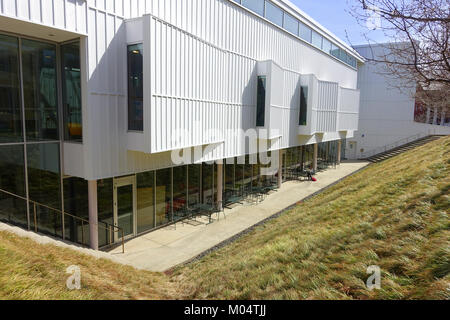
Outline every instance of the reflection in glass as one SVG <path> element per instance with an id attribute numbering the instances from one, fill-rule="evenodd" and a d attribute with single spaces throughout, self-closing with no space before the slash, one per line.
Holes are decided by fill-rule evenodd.
<path id="1" fill-rule="evenodd" d="M 123 186 L 117 186 L 117 219 L 118 227 L 122 228 L 123 230 L 124 237 L 133 234 L 133 224 L 134 226 L 133 219 L 133 185 L 127 185 Z"/>
<path id="2" fill-rule="evenodd" d="M 187 189 L 187 169 L 186 165 L 181 167 L 177 167 L 173 168 L 173 212 L 175 219 L 183 216 L 183 212 L 185 212 L 186 207 L 187 193 L 186 195 Z"/>
<path id="3" fill-rule="evenodd" d="M 193 206 L 200 203 L 201 201 L 200 197 L 201 191 L 200 193 L 201 181 L 201 165 L 197 165 L 193 164 L 188 166 L 188 184 L 189 206 Z"/>
<path id="4" fill-rule="evenodd" d="M 224 194 L 224 203 L 227 204 L 229 199 L 236 194 L 234 182 L 235 170 L 234 158 L 232 159 L 227 159 L 224 165 L 225 170 L 224 179 L 225 183 Z"/>
<path id="5" fill-rule="evenodd" d="M 113 199 L 113 190 L 114 186 L 112 177 L 108 179 L 97 180 L 97 197 L 98 205 L 99 235 L 99 246 L 103 246 L 114 242 L 114 230 L 107 231 L 105 228 L 107 225 L 102 223 L 108 223 L 109 225 L 113 225 L 113 212 L 114 208 Z M 89 230 L 90 229 L 86 228 L 87 234 L 89 234 Z"/>
<path id="6" fill-rule="evenodd" d="M 81 178 L 72 177 L 63 179 L 64 191 L 64 212 L 74 216 L 79 217 L 88 221 L 89 220 L 88 201 L 88 184 L 87 180 Z M 88 239 L 88 228 L 83 226 L 86 224 L 77 219 L 65 214 L 64 220 L 65 228 L 65 237 L 70 241 L 86 245 L 89 244 Z"/>
<path id="7" fill-rule="evenodd" d="M 283 10 L 282 10 L 278 7 L 274 5 L 270 2 L 266 1 L 265 13 L 265 17 L 270 21 L 282 27 L 283 25 Z"/>
<path id="8" fill-rule="evenodd" d="M 322 49 L 322 36 L 316 32 L 314 31 L 312 31 L 312 44 L 316 47 L 320 49 Z"/>
<path id="9" fill-rule="evenodd" d="M 331 53 L 331 55 L 339 59 L 340 57 L 340 50 L 336 45 L 332 44 Z"/>
<path id="10" fill-rule="evenodd" d="M 128 46 L 128 130 L 141 131 L 143 130 L 143 51 L 142 44 L 137 44 Z"/>
<path id="11" fill-rule="evenodd" d="M 23 145 L 14 145 L 12 146 L 0 146 L 0 189 L 1 189 L 19 196 L 26 197 L 25 190 L 24 159 Z M 26 207 L 26 201 L 16 197 L 12 196 L 0 191 L 0 220 L 24 227 L 28 226 Z"/>
<path id="12" fill-rule="evenodd" d="M 244 174 L 244 189 L 248 191 L 250 191 L 252 187 L 252 178 L 253 170 L 251 162 L 250 164 L 250 159 L 248 155 L 246 157 L 245 155 Z"/>
<path id="13" fill-rule="evenodd" d="M 171 210 L 171 168 L 156 171 L 156 227 L 167 223 L 172 219 Z"/>
<path id="14" fill-rule="evenodd" d="M 304 24 L 300 22 L 299 30 L 299 34 L 300 38 L 310 43 L 311 43 L 312 39 L 312 32 L 311 28 L 310 28 Z"/>
<path id="15" fill-rule="evenodd" d="M 242 5 L 247 8 L 256 13 L 262 16 L 264 16 L 264 0 L 242 0 Z"/>
<path id="16" fill-rule="evenodd" d="M 14 142 L 23 141 L 22 128 L 22 117 L 20 97 L 19 63 L 18 60 L 18 42 L 17 38 L 8 36 L 0 35 L 0 143 L 5 142 Z"/>
<path id="17" fill-rule="evenodd" d="M 80 60 L 80 53 L 79 42 L 61 45 L 62 73 L 63 108 L 64 116 L 64 139 L 70 141 L 82 141 L 82 117 L 81 94 Z"/>
<path id="18" fill-rule="evenodd" d="M 202 203 L 209 204 L 213 204 L 214 202 L 213 176 L 214 172 L 214 165 L 210 165 L 203 163 L 202 166 Z"/>
<path id="19" fill-rule="evenodd" d="M 29 193 L 30 199 L 51 208 L 61 210 L 59 154 L 59 143 L 53 143 L 51 144 L 35 144 L 27 146 L 27 159 L 28 171 Z M 37 205 L 36 212 L 38 231 L 44 233 L 56 236 L 62 237 L 62 218 L 59 212 Z M 33 227 L 34 225 L 34 219 L 31 219 Z M 29 210 L 33 211 L 33 207 Z"/>
<path id="20" fill-rule="evenodd" d="M 154 171 L 137 174 L 137 232 L 141 233 L 151 229 L 155 227 L 154 210 Z"/>
<path id="21" fill-rule="evenodd" d="M 54 45 L 23 39 L 22 44 L 23 84 L 26 124 L 26 133 L 28 139 L 37 141 L 44 140 L 58 140 L 58 121 L 57 98 L 56 69 L 56 50 Z"/>
<path id="22" fill-rule="evenodd" d="M 284 23 L 283 27 L 288 31 L 296 35 L 300 34 L 299 33 L 299 21 L 290 15 L 286 13 L 284 13 Z"/>
<path id="23" fill-rule="evenodd" d="M 253 165 L 252 168 L 253 171 L 252 176 L 253 176 L 252 181 L 252 187 L 256 187 L 259 186 L 260 176 L 260 165 L 258 160 L 258 156 L 256 153 L 254 156 L 253 154 L 255 160 Z"/>
<path id="24" fill-rule="evenodd" d="M 237 189 L 239 192 L 240 194 L 243 190 L 244 184 L 244 180 L 245 158 L 243 157 L 238 157 L 236 158 L 235 175 L 235 185 Z"/>
<path id="25" fill-rule="evenodd" d="M 325 38 L 323 38 L 323 41 L 322 50 L 328 54 L 331 54 L 331 50 L 332 46 L 331 42 Z"/>

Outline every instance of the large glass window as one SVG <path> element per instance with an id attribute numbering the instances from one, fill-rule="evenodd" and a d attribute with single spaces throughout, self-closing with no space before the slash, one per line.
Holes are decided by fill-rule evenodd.
<path id="1" fill-rule="evenodd" d="M 187 199 L 187 166 L 177 167 L 173 168 L 173 207 L 174 219 L 178 219 L 182 217 L 184 212 L 185 212 Z"/>
<path id="2" fill-rule="evenodd" d="M 25 39 L 22 39 L 23 86 L 25 109 L 26 131 L 27 139 L 36 141 L 45 140 L 58 140 L 58 119 L 57 96 L 56 69 L 56 49 L 54 45 Z"/>
<path id="3" fill-rule="evenodd" d="M 299 125 L 307 125 L 307 109 L 308 91 L 308 87 L 306 86 L 301 86 L 300 103 Z"/>
<path id="4" fill-rule="evenodd" d="M 61 45 L 62 73 L 63 107 L 64 117 L 64 139 L 70 141 L 82 141 L 82 117 L 81 94 L 80 60 L 80 53 L 79 42 Z"/>
<path id="5" fill-rule="evenodd" d="M 247 8 L 262 16 L 264 16 L 264 0 L 242 0 L 242 5 Z"/>
<path id="6" fill-rule="evenodd" d="M 88 184 L 86 180 L 74 177 L 65 178 L 63 182 L 64 188 L 64 211 L 67 213 L 85 220 L 89 220 L 88 201 Z M 89 244 L 88 237 L 89 230 L 81 220 L 75 218 L 67 215 L 64 216 L 65 238 L 71 241 L 82 244 Z M 99 239 L 101 234 L 99 233 Z"/>
<path id="7" fill-rule="evenodd" d="M 154 171 L 150 172 L 141 173 L 137 174 L 137 232 L 141 233 L 151 229 L 155 227 L 154 210 Z"/>
<path id="8" fill-rule="evenodd" d="M 172 186 L 171 181 L 171 168 L 156 171 L 156 227 L 167 223 L 171 220 L 172 216 L 171 211 L 171 190 Z"/>
<path id="9" fill-rule="evenodd" d="M 331 42 L 323 37 L 317 32 L 313 30 L 305 24 L 301 22 L 268 0 L 232 0 L 240 4 L 241 4 L 256 13 L 266 18 L 270 21 L 282 27 L 286 30 L 298 36 L 309 43 L 329 54 L 333 55 L 343 62 L 351 66 L 356 67 L 357 63 L 356 60 L 348 55 L 341 57 L 338 48 L 338 52 L 333 54 L 333 50 L 331 47 Z"/>
<path id="10" fill-rule="evenodd" d="M 128 130 L 137 131 L 143 131 L 143 53 L 142 44 L 137 44 L 128 46 Z"/>
<path id="11" fill-rule="evenodd" d="M 332 46 L 331 42 L 325 38 L 323 38 L 323 42 L 322 47 L 323 51 L 327 53 L 327 54 L 331 54 L 331 50 Z"/>
<path id="12" fill-rule="evenodd" d="M 312 31 L 312 44 L 316 47 L 320 49 L 322 49 L 322 36 L 318 33 L 314 31 Z"/>
<path id="13" fill-rule="evenodd" d="M 339 59 L 340 57 L 340 51 L 339 47 L 335 46 L 337 45 L 332 44 L 331 54 L 335 57 Z"/>
<path id="14" fill-rule="evenodd" d="M 259 76 L 258 78 L 257 93 L 257 100 L 256 121 L 256 126 L 264 126 L 265 124 L 265 114 L 266 92 L 266 77 L 264 76 Z"/>
<path id="15" fill-rule="evenodd" d="M 189 199 L 188 204 L 189 206 L 193 206 L 199 204 L 201 201 L 200 197 L 201 191 L 201 165 L 199 164 L 188 165 L 188 193 Z"/>
<path id="16" fill-rule="evenodd" d="M 202 202 L 206 204 L 213 204 L 214 202 L 214 187 L 213 189 L 214 181 L 214 165 L 209 165 L 203 162 L 202 167 Z"/>
<path id="17" fill-rule="evenodd" d="M 24 197 L 26 196 L 25 191 L 24 156 L 24 150 L 22 145 L 12 145 L 8 146 L 0 146 L 0 189 L 19 196 Z M 26 201 L 17 197 L 8 194 L 0 190 L 0 220 L 19 225 L 23 227 L 27 227 Z"/>
<path id="18" fill-rule="evenodd" d="M 278 7 L 274 5 L 270 2 L 266 1 L 265 13 L 265 17 L 270 21 L 282 27 L 283 25 L 283 10 L 282 10 Z"/>
<path id="19" fill-rule="evenodd" d="M 18 49 L 18 42 L 17 38 L 1 35 L 0 36 L 0 143 L 5 142 L 14 142 L 23 141 L 22 128 L 22 117 L 20 95 L 19 64 Z"/>
<path id="20" fill-rule="evenodd" d="M 60 179 L 59 156 L 59 143 L 50 143 L 45 144 L 35 144 L 27 146 L 28 183 L 30 199 L 51 208 L 61 209 Z M 62 237 L 62 218 L 60 213 L 37 204 L 36 209 L 37 228 L 41 232 L 55 236 Z M 35 208 L 31 208 L 32 212 Z"/>
<path id="21" fill-rule="evenodd" d="M 224 180 L 225 184 L 224 201 L 226 205 L 228 201 L 232 196 L 234 196 L 236 193 L 234 182 L 235 169 L 234 158 L 230 159 L 227 159 L 224 165 L 225 171 Z"/>
<path id="22" fill-rule="evenodd" d="M 311 40 L 312 35 L 312 31 L 309 27 L 304 24 L 300 22 L 299 30 L 299 34 L 300 38 L 301 38 L 306 41 L 310 43 L 311 43 L 312 39 Z"/>
<path id="23" fill-rule="evenodd" d="M 100 225 L 100 222 L 106 223 L 110 226 L 114 224 L 113 221 L 114 204 L 113 199 L 113 191 L 114 189 L 113 178 L 97 180 L 97 193 L 98 205 L 99 237 L 99 245 L 100 247 L 110 243 L 114 242 L 114 230 L 109 232 L 104 228 L 108 225 L 104 224 Z M 87 226 L 84 233 L 89 235 L 89 227 Z"/>
<path id="24" fill-rule="evenodd" d="M 286 13 L 284 15 L 284 23 L 283 27 L 288 31 L 296 35 L 298 35 L 299 31 L 299 21 L 290 15 Z"/>

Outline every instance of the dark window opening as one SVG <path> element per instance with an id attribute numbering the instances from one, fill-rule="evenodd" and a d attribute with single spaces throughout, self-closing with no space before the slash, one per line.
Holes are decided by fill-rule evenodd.
<path id="1" fill-rule="evenodd" d="M 307 125 L 307 107 L 308 91 L 308 87 L 304 86 L 301 87 L 300 104 L 300 110 L 299 121 L 299 125 Z"/>
<path id="2" fill-rule="evenodd" d="M 142 44 L 137 44 L 128 46 L 128 130 L 137 131 L 143 131 L 143 55 Z"/>
<path id="3" fill-rule="evenodd" d="M 260 76 L 258 77 L 257 100 L 257 111 L 256 126 L 257 126 L 261 127 L 265 125 L 265 113 L 266 91 L 266 77 L 264 76 Z"/>

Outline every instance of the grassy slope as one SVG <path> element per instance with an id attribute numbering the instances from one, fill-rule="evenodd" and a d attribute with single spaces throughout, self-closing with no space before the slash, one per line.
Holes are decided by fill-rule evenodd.
<path id="1" fill-rule="evenodd" d="M 233 299 L 314 298 L 364 299 L 375 298 L 429 298 L 450 299 L 450 223 L 448 218 L 450 181 L 450 138 L 445 138 L 380 164 L 375 165 L 355 175 L 252 232 L 234 243 L 193 264 L 178 268 L 171 276 L 141 271 L 85 256 L 67 249 L 38 245 L 30 240 L 0 232 L 0 299 L 100 299 L 229 298 Z M 367 265 L 379 265 L 382 269 L 382 290 L 370 292 L 365 289 L 366 269 Z M 69 291 L 65 289 L 66 268 L 72 264 L 80 265 L 82 273 L 82 291 Z"/>
<path id="2" fill-rule="evenodd" d="M 0 299 L 163 299 L 169 297 L 170 286 L 168 286 L 167 279 L 160 274 L 143 271 L 138 271 L 133 268 L 119 265 L 103 259 L 98 259 L 70 250 L 48 245 L 39 245 L 29 239 L 21 238 L 6 232 L 0 232 Z M 65 273 L 69 265 L 78 265 L 81 270 L 81 281 L 82 289 L 70 291 L 66 287 L 66 280 L 70 275 Z"/>
<path id="3" fill-rule="evenodd" d="M 292 299 L 393 299 L 429 298 L 450 299 L 450 221 L 448 216 L 450 205 L 450 138 L 445 138 L 369 168 L 345 180 L 325 192 L 250 233 L 232 245 L 222 249 L 194 264 L 177 270 L 174 276 L 183 283 L 188 298 L 265 299 L 287 298 Z M 366 268 L 370 265 L 379 265 L 382 270 L 381 290 L 369 292 L 365 287 L 367 277 Z"/>

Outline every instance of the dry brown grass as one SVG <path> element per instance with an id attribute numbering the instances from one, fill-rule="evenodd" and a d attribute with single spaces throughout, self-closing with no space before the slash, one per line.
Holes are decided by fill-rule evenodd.
<path id="1" fill-rule="evenodd" d="M 0 232 L 0 299 L 167 299 L 171 294 L 170 284 L 165 276 L 161 274 L 137 270 L 131 267 L 120 265 L 104 259 L 99 259 L 79 253 L 75 251 L 50 245 L 40 245 L 29 239 L 19 237 L 7 232 Z M 67 290 L 66 281 L 69 276 L 66 272 L 67 266 L 76 265 L 81 268 L 81 290 Z"/>
<path id="2" fill-rule="evenodd" d="M 450 221 L 448 217 L 450 205 L 450 138 L 444 138 L 379 164 L 374 165 L 350 177 L 323 193 L 305 202 L 274 220 L 260 227 L 231 245 L 216 252 L 194 264 L 178 269 L 175 274 L 182 277 L 186 295 L 190 298 L 249 299 L 450 299 Z M 370 292 L 366 288 L 365 283 L 368 277 L 366 270 L 369 265 L 379 265 L 382 271 L 382 289 Z"/>
<path id="3" fill-rule="evenodd" d="M 0 299 L 164 299 L 168 298 L 245 299 L 450 299 L 450 221 L 448 217 L 450 205 L 450 138 L 444 138 L 420 148 L 367 168 L 255 230 L 228 246 L 215 252 L 195 263 L 178 268 L 172 275 L 140 271 L 104 260 L 99 260 L 70 250 L 47 245 L 39 245 L 30 240 L 0 232 Z M 369 292 L 365 286 L 366 268 L 370 265 L 379 265 L 382 270 L 382 290 Z M 70 291 L 64 286 L 68 275 L 64 272 L 69 265 L 80 265 L 82 273 L 82 291 Z"/>

